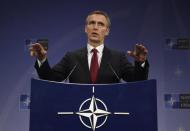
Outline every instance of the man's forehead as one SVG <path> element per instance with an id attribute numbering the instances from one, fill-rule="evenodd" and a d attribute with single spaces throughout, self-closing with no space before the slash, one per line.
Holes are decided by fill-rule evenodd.
<path id="1" fill-rule="evenodd" d="M 106 22 L 107 21 L 104 15 L 98 14 L 91 14 L 93 15 L 89 15 L 87 20 L 90 21 L 94 20 L 95 21 L 99 21 Z"/>

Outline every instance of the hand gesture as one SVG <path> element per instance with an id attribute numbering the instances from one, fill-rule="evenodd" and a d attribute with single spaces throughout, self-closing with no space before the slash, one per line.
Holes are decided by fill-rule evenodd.
<path id="1" fill-rule="evenodd" d="M 144 46 L 141 44 L 136 44 L 135 47 L 134 51 L 127 51 L 127 54 L 132 57 L 137 61 L 139 62 L 143 62 L 146 61 L 147 57 L 148 51 L 145 46 Z"/>
<path id="2" fill-rule="evenodd" d="M 41 44 L 37 43 L 34 44 L 33 43 L 29 49 L 31 57 L 32 56 L 37 57 L 37 59 L 39 59 L 41 61 L 46 58 L 47 52 Z"/>

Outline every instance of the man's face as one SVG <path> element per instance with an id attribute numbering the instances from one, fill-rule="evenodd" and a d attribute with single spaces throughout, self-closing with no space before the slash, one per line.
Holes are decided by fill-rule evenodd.
<path id="1" fill-rule="evenodd" d="M 100 44 L 104 42 L 105 35 L 106 37 L 109 33 L 108 23 L 105 17 L 105 16 L 98 14 L 94 14 L 89 16 L 88 15 L 87 22 L 85 28 L 85 32 L 87 33 L 88 41 L 91 45 L 91 43 L 95 43 Z"/>

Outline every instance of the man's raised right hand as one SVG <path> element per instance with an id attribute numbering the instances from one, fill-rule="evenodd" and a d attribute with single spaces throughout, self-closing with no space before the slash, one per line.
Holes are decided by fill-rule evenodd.
<path id="1" fill-rule="evenodd" d="M 34 44 L 33 43 L 29 49 L 30 53 L 31 56 L 35 57 L 39 60 L 41 61 L 45 59 L 47 55 L 47 52 L 41 44 L 37 43 Z"/>

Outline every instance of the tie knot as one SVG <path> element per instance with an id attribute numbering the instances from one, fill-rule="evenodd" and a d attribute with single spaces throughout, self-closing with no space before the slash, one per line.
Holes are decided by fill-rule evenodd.
<path id="1" fill-rule="evenodd" d="M 95 48 L 94 47 L 91 51 L 91 52 L 96 53 L 99 51 Z"/>

